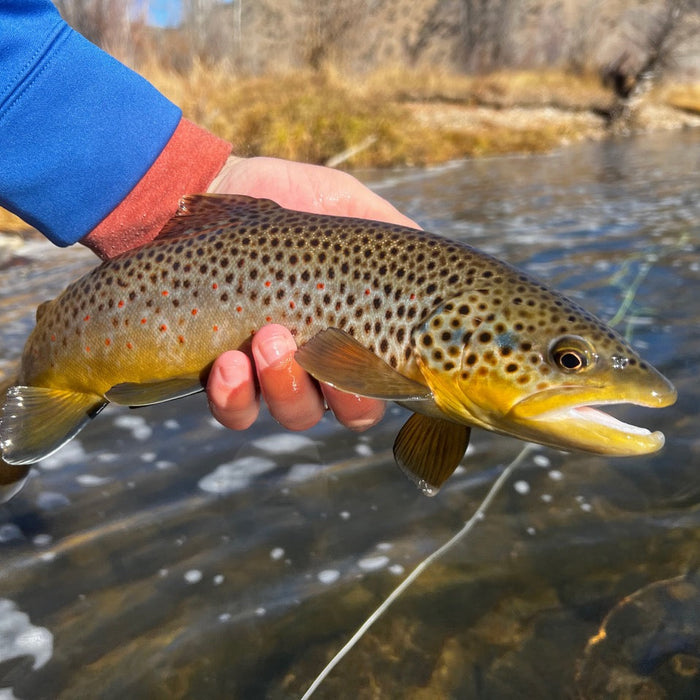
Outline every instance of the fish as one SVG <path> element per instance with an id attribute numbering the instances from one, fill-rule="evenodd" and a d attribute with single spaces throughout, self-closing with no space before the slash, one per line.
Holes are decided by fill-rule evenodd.
<path id="1" fill-rule="evenodd" d="M 0 420 L 0 447 L 5 463 L 20 466 L 39 462 L 70 440 L 110 402 L 131 407 L 155 404 L 202 391 L 214 359 L 225 350 L 249 348 L 251 336 L 267 322 L 289 327 L 297 342 L 296 361 L 316 379 L 347 393 L 395 402 L 412 412 L 393 443 L 395 460 L 422 492 L 433 496 L 462 461 L 474 427 L 561 449 L 622 456 L 652 454 L 664 445 L 663 433 L 623 423 L 599 408 L 608 404 L 627 403 L 660 408 L 674 404 L 677 392 L 668 379 L 640 357 L 620 335 L 582 307 L 527 274 L 467 244 L 413 228 L 367 220 L 292 211 L 269 200 L 236 195 L 192 195 L 183 199 L 179 210 L 154 241 L 107 260 L 68 286 L 58 297 L 37 307 L 35 326 L 24 347 L 18 378 L 7 390 Z"/>

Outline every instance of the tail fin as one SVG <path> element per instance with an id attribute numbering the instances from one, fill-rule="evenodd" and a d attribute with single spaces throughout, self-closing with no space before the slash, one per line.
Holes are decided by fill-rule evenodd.
<path id="1" fill-rule="evenodd" d="M 0 459 L 0 504 L 7 502 L 15 495 L 19 492 L 26 482 L 31 467 L 29 465 L 21 466 L 16 466 L 10 465 Z"/>
<path id="2" fill-rule="evenodd" d="M 34 463 L 52 454 L 72 438 L 106 405 L 107 401 L 99 395 L 33 386 L 12 386 L 7 391 L 0 421 L 0 445 L 4 461 L 11 465 L 25 465 Z"/>

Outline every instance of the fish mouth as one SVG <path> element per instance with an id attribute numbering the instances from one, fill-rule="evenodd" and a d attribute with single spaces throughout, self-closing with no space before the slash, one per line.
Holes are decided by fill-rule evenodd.
<path id="1" fill-rule="evenodd" d="M 562 397 L 535 395 L 516 404 L 509 413 L 509 417 L 516 421 L 531 440 L 566 450 L 571 449 L 613 456 L 631 456 L 655 453 L 665 444 L 664 434 L 624 422 L 598 407 L 627 404 L 649 407 L 661 407 L 673 404 L 676 398 L 676 391 L 669 382 L 664 391 L 649 392 L 647 396 L 596 399 L 590 395 L 590 389 L 580 392 L 589 396 L 579 396 L 572 401 L 562 402 Z M 545 403 L 559 404 L 552 408 L 544 408 Z"/>

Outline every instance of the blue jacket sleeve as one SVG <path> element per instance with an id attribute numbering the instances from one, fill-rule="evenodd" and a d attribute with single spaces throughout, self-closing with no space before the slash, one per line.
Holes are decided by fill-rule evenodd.
<path id="1" fill-rule="evenodd" d="M 49 0 L 2 0 L 0 7 L 0 205 L 17 214 L 59 245 L 68 245 L 81 239 L 118 205 L 148 170 L 165 146 L 179 123 L 182 112 L 146 81 L 88 41 L 65 23 Z"/>

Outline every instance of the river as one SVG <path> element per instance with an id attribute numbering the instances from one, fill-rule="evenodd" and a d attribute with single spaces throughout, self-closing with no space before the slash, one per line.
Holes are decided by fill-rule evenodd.
<path id="1" fill-rule="evenodd" d="M 483 520 L 445 556 L 428 568 L 334 669 L 314 698 L 700 698 L 700 433 L 698 429 L 700 326 L 700 130 L 689 130 L 575 145 L 547 155 L 496 158 L 454 163 L 432 169 L 359 173 L 367 183 L 427 229 L 462 239 L 537 275 L 605 319 L 624 316 L 618 327 L 644 356 L 677 385 L 677 405 L 658 411 L 630 408 L 619 415 L 666 434 L 667 446 L 654 457 L 615 459 L 536 448 L 502 488 Z M 110 407 L 72 442 L 38 467 L 22 493 L 0 508 L 0 698 L 299 698 L 330 658 L 414 567 L 461 528 L 474 512 L 494 480 L 523 447 L 515 440 L 475 430 L 463 465 L 434 499 L 422 496 L 394 465 L 390 445 L 406 415 L 394 406 L 381 424 L 360 436 L 340 428 L 330 416 L 305 434 L 285 432 L 265 413 L 250 431 L 236 435 L 217 426 L 202 395 L 134 412 Z M 58 250 L 33 238 L 5 253 L 0 270 L 1 371 L 10 372 L 33 322 L 34 308 L 95 262 L 86 250 Z"/>

